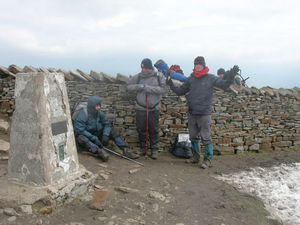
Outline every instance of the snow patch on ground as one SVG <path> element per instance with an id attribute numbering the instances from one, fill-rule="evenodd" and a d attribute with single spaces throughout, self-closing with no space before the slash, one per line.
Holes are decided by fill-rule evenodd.
<path id="1" fill-rule="evenodd" d="M 239 173 L 228 174 L 220 176 L 216 176 L 216 178 L 232 185 L 242 191 L 257 196 L 262 199 L 266 208 L 270 213 L 272 217 L 287 225 L 300 225 L 300 163 L 295 163 L 291 164 L 283 164 L 279 166 L 268 168 L 262 168 L 260 167 L 252 168 L 248 171 L 239 172 Z"/>

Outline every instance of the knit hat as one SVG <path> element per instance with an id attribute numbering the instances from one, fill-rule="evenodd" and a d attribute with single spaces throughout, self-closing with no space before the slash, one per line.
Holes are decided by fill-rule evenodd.
<path id="1" fill-rule="evenodd" d="M 217 75 L 224 74 L 225 74 L 225 70 L 222 68 L 221 68 L 217 70 Z"/>
<path id="2" fill-rule="evenodd" d="M 194 65 L 202 65 L 204 68 L 206 65 L 205 60 L 203 56 L 197 56 L 194 60 Z"/>
<path id="3" fill-rule="evenodd" d="M 141 64 L 141 68 L 150 69 L 154 69 L 152 63 L 152 61 L 148 58 L 146 58 L 142 60 Z"/>

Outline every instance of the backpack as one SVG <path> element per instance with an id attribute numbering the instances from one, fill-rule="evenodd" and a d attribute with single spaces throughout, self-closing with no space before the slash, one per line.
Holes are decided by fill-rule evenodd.
<path id="1" fill-rule="evenodd" d="M 72 122 L 73 120 L 74 122 L 80 111 L 81 113 L 82 109 L 84 111 L 86 115 L 88 115 L 87 108 L 87 102 L 78 102 L 73 109 L 71 113 Z"/>
<path id="2" fill-rule="evenodd" d="M 189 135 L 187 134 L 178 134 L 174 143 L 171 149 L 170 148 L 170 153 L 177 157 L 181 158 L 185 158 L 187 159 L 192 157 L 191 143 L 189 139 Z"/>

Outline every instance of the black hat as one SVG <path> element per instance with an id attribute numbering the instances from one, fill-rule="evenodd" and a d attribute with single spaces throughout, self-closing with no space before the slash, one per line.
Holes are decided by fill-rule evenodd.
<path id="1" fill-rule="evenodd" d="M 152 63 L 152 61 L 148 58 L 146 58 L 142 60 L 141 64 L 141 68 L 152 69 L 154 69 Z"/>
<path id="2" fill-rule="evenodd" d="M 221 68 L 217 70 L 217 75 L 224 74 L 225 74 L 225 70 L 222 68 Z"/>
<path id="3" fill-rule="evenodd" d="M 194 65 L 199 65 L 199 64 L 203 66 L 204 68 L 206 65 L 205 60 L 203 56 L 197 56 L 194 60 Z"/>

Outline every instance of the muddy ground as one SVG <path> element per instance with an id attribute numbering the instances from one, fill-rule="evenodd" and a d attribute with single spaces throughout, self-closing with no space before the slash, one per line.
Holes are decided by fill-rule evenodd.
<path id="1" fill-rule="evenodd" d="M 142 167 L 113 155 L 106 164 L 90 155 L 79 153 L 79 160 L 87 169 L 99 175 L 91 192 L 66 205 L 56 208 L 45 214 L 35 212 L 30 215 L 19 215 L 14 222 L 8 222 L 8 216 L 0 213 L 0 224 L 21 224 L 77 225 L 92 225 L 96 224 L 121 225 L 129 224 L 188 225 L 277 225 L 282 223 L 268 218 L 268 213 L 264 208 L 263 203 L 258 199 L 245 193 L 241 193 L 231 186 L 216 179 L 212 176 L 221 174 L 247 170 L 251 167 L 258 166 L 266 167 L 280 164 L 281 163 L 300 162 L 300 151 L 278 151 L 280 152 L 234 154 L 215 156 L 212 169 L 204 170 L 194 165 L 185 164 L 183 159 L 176 158 L 168 153 L 161 153 L 158 160 L 144 158 L 138 159 L 146 166 Z M 103 211 L 95 210 L 89 207 L 95 190 L 108 190 L 108 197 Z M 5 170 L 7 161 L 1 161 L 1 175 L 5 174 Z M 118 190 L 120 186 L 123 191 Z"/>

